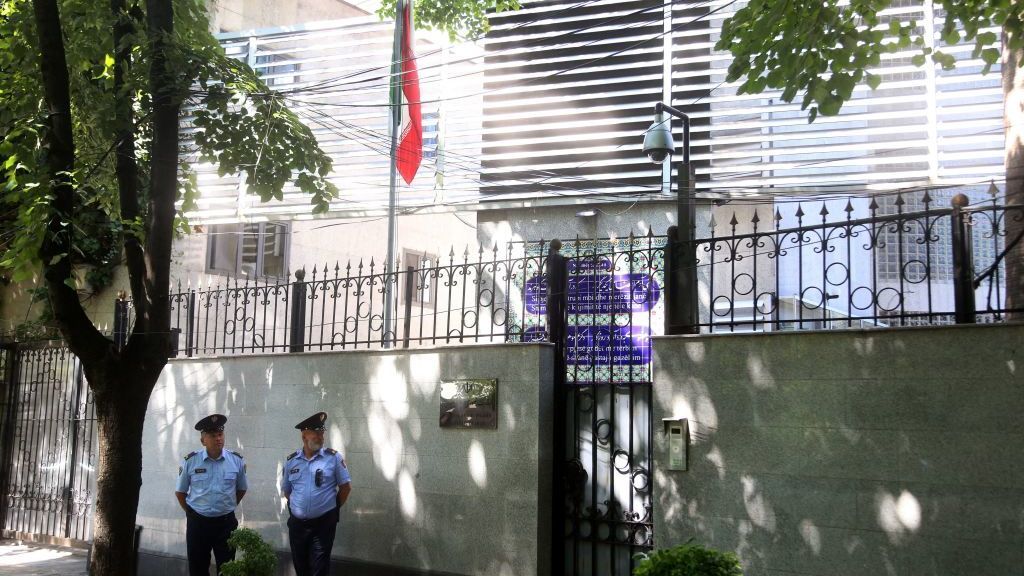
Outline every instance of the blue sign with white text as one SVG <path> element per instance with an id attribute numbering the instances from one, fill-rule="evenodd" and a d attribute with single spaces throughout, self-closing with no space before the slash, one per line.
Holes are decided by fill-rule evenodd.
<path id="1" fill-rule="evenodd" d="M 586 274 L 575 276 L 569 276 L 567 302 L 569 314 L 623 314 L 633 312 L 645 312 L 653 308 L 660 298 L 661 288 L 649 275 L 641 273 L 630 273 L 626 274 Z M 547 285 L 539 275 L 527 280 L 525 293 L 527 312 L 540 315 L 546 314 Z"/>
<path id="2" fill-rule="evenodd" d="M 561 250 L 566 262 L 567 282 L 564 355 L 566 384 L 609 382 L 625 384 L 650 381 L 651 335 L 658 333 L 663 322 L 665 305 L 662 299 L 664 259 L 664 243 L 661 239 L 631 237 L 627 239 L 572 240 Z M 529 272 L 517 279 L 523 290 L 522 302 L 524 341 L 543 341 L 547 339 L 546 321 L 548 288 L 546 274 L 534 267 L 528 267 Z M 538 243 L 529 254 L 541 262 L 544 255 L 544 244 Z"/>
<path id="3" fill-rule="evenodd" d="M 569 366 L 586 367 L 599 367 L 645 365 L 650 362 L 651 354 L 650 329 L 645 326 L 568 326 L 566 338 L 566 362 Z M 546 333 L 543 327 L 532 327 L 526 330 L 526 341 L 542 341 L 545 337 Z"/>

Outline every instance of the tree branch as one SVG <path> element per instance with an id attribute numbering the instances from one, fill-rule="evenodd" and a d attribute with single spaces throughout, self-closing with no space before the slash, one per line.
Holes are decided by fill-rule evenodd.
<path id="1" fill-rule="evenodd" d="M 146 270 L 145 287 L 149 307 L 147 340 L 159 337 L 159 342 L 152 342 L 144 348 L 149 351 L 161 350 L 164 363 L 167 357 L 170 314 L 168 297 L 170 280 L 169 273 L 177 181 L 179 145 L 179 111 L 181 102 L 174 75 L 167 67 L 167 51 L 175 49 L 170 43 L 173 30 L 173 9 L 171 0 L 147 0 L 147 29 L 150 46 L 151 61 L 149 82 L 153 101 L 153 134 L 145 261 Z"/>
<path id="2" fill-rule="evenodd" d="M 86 362 L 97 361 L 109 351 L 111 342 L 102 336 L 86 315 L 76 292 L 69 284 L 72 277 L 71 254 L 73 229 L 71 219 L 74 208 L 75 191 L 72 177 L 75 161 L 75 150 L 72 128 L 69 79 L 57 0 L 33 0 L 33 5 L 40 55 L 40 65 L 46 105 L 48 109 L 48 128 L 44 137 L 47 150 L 47 167 L 52 197 L 46 236 L 40 250 L 44 275 L 55 319 L 62 334 L 73 352 Z"/>
<path id="3" fill-rule="evenodd" d="M 115 133 L 117 138 L 115 171 L 118 184 L 122 223 L 134 223 L 139 216 L 139 172 L 135 150 L 136 144 L 132 93 L 125 85 L 125 78 L 130 69 L 132 47 L 128 39 L 134 32 L 134 24 L 126 9 L 125 0 L 111 0 L 110 5 L 115 21 L 113 29 L 114 47 Z M 145 255 L 138 235 L 129 231 L 122 231 L 132 297 L 135 304 L 136 321 L 133 330 L 144 332 L 148 330 L 149 309 L 144 287 L 145 269 Z"/>

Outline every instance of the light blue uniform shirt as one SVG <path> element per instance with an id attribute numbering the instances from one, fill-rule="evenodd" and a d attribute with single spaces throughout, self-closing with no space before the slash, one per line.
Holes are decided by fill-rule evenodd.
<path id="1" fill-rule="evenodd" d="M 234 511 L 236 507 L 236 491 L 247 491 L 246 469 L 242 455 L 223 448 L 220 458 L 212 459 L 204 449 L 186 456 L 179 472 L 175 491 L 187 494 L 186 504 L 202 516 L 213 517 L 222 516 Z"/>
<path id="2" fill-rule="evenodd" d="M 351 479 L 346 463 L 340 453 L 328 448 L 322 448 L 308 460 L 303 451 L 299 450 L 288 457 L 282 470 L 281 489 L 284 494 L 289 495 L 289 505 L 291 513 L 297 518 L 305 520 L 317 518 L 333 510 L 337 505 L 337 487 L 349 483 Z M 318 474 L 320 479 L 318 487 L 316 481 Z"/>

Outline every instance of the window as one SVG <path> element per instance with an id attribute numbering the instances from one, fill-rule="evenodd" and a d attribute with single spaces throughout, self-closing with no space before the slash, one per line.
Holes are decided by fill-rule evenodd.
<path id="1" fill-rule="evenodd" d="M 433 304 L 432 282 L 433 278 L 431 276 L 434 272 L 433 268 L 437 265 L 437 257 L 428 254 L 408 250 L 404 251 L 401 269 L 407 272 L 404 285 L 405 294 L 412 290 L 412 303 L 431 308 Z M 415 283 L 411 287 L 410 283 Z"/>
<path id="2" fill-rule="evenodd" d="M 272 54 L 268 55 L 256 55 L 254 68 L 269 88 L 276 85 L 286 85 L 299 82 L 301 77 L 299 74 L 301 64 L 287 61 L 293 56 L 287 54 Z M 289 78 L 288 73 L 296 73 Z M 282 61 L 286 62 L 281 64 L 275 64 Z"/>
<path id="3" fill-rule="evenodd" d="M 288 238 L 291 230 L 287 223 L 247 223 L 247 224 L 210 225 L 207 256 L 207 272 L 250 278 L 275 277 L 283 278 L 287 272 Z"/>
<path id="4" fill-rule="evenodd" d="M 422 141 L 422 156 L 424 161 L 436 159 L 440 134 L 439 127 L 439 112 L 425 112 L 422 117 L 422 126 L 423 130 Z"/>

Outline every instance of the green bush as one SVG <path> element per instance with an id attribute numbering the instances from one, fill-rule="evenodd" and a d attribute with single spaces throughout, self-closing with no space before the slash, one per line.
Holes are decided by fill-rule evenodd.
<path id="1" fill-rule="evenodd" d="M 271 546 L 263 540 L 256 531 L 246 528 L 235 529 L 227 541 L 230 547 L 241 553 L 241 557 L 226 563 L 222 567 L 221 572 L 223 576 L 274 576 L 277 564 L 277 558 Z"/>
<path id="2" fill-rule="evenodd" d="M 645 558 L 634 570 L 634 576 L 742 576 L 742 570 L 737 556 L 730 552 L 722 552 L 689 542 L 670 549 L 656 551 Z"/>

